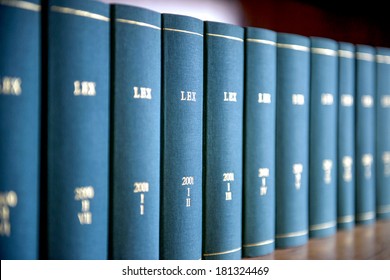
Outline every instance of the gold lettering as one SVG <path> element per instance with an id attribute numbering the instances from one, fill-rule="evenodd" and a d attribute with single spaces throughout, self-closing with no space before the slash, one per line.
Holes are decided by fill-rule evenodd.
<path id="1" fill-rule="evenodd" d="M 181 99 L 179 100 L 183 101 L 187 101 L 196 102 L 196 92 L 190 91 L 181 91 Z"/>
<path id="2" fill-rule="evenodd" d="M 342 164 L 344 169 L 343 176 L 343 180 L 346 182 L 351 182 L 352 178 L 352 169 L 353 161 L 352 157 L 348 156 L 344 156 L 342 160 Z"/>
<path id="3" fill-rule="evenodd" d="M 84 81 L 80 81 L 76 80 L 78 81 L 74 81 L 74 90 L 73 94 L 76 96 L 95 96 L 96 94 L 96 83 L 94 82 Z"/>
<path id="4" fill-rule="evenodd" d="M 132 192 L 136 193 L 145 192 L 149 192 L 149 183 L 147 182 L 135 182 L 134 185 L 134 191 Z"/>
<path id="5" fill-rule="evenodd" d="M 194 185 L 194 178 L 193 176 L 189 176 L 187 177 L 182 177 L 182 186 L 187 185 Z"/>
<path id="6" fill-rule="evenodd" d="M 323 93 L 321 96 L 321 101 L 322 105 L 332 105 L 334 100 L 333 95 L 330 93 Z"/>
<path id="7" fill-rule="evenodd" d="M 373 156 L 370 154 L 364 154 L 362 157 L 362 162 L 364 169 L 364 175 L 366 179 L 372 178 L 371 177 L 371 168 L 373 160 Z"/>
<path id="8" fill-rule="evenodd" d="M 295 177 L 295 188 L 298 190 L 300 190 L 301 186 L 301 182 L 303 170 L 303 165 L 301 164 L 293 164 L 293 173 Z"/>
<path id="9" fill-rule="evenodd" d="M 237 102 L 237 92 L 224 92 L 224 97 L 223 101 L 228 102 Z"/>
<path id="10" fill-rule="evenodd" d="M 341 105 L 347 107 L 349 107 L 353 105 L 354 101 L 354 97 L 352 95 L 348 94 L 343 94 L 343 96 L 342 94 L 340 98 L 341 100 Z"/>
<path id="11" fill-rule="evenodd" d="M 231 173 L 223 173 L 223 181 L 234 181 L 234 173 L 230 172 Z"/>
<path id="12" fill-rule="evenodd" d="M 381 99 L 381 104 L 383 108 L 390 108 L 390 95 L 383 95 Z"/>
<path id="13" fill-rule="evenodd" d="M 259 168 L 258 171 L 258 177 L 262 178 L 261 179 L 260 194 L 260 196 L 265 196 L 267 193 L 267 189 L 266 178 L 269 177 L 270 173 L 270 172 L 269 168 Z"/>
<path id="14" fill-rule="evenodd" d="M 90 211 L 90 200 L 94 198 L 94 190 L 93 186 L 81 186 L 83 187 L 79 187 L 75 188 L 74 193 L 74 199 L 77 201 L 81 201 L 81 212 L 78 213 L 78 218 L 81 225 L 85 225 L 92 224 L 92 214 Z"/>
<path id="15" fill-rule="evenodd" d="M 368 108 L 372 107 L 374 103 L 373 97 L 369 95 L 363 95 L 361 98 L 361 102 L 363 107 Z"/>
<path id="16" fill-rule="evenodd" d="M 382 158 L 384 166 L 384 176 L 386 177 L 390 177 L 390 151 L 387 151 L 383 153 Z"/>
<path id="17" fill-rule="evenodd" d="M 295 105 L 300 105 L 300 106 L 305 104 L 305 99 L 303 94 L 293 94 L 292 97 L 292 104 Z"/>
<path id="18" fill-rule="evenodd" d="M 22 91 L 22 82 L 21 78 L 15 77 L 4 77 L 1 79 L 0 90 L 0 94 L 9 95 L 13 95 L 17 96 L 21 95 Z"/>
<path id="19" fill-rule="evenodd" d="M 324 171 L 324 180 L 325 184 L 330 184 L 331 182 L 331 172 L 333 164 L 332 161 L 327 159 L 328 160 L 323 160 L 323 165 L 322 167 Z"/>
<path id="20" fill-rule="evenodd" d="M 148 100 L 152 99 L 152 90 L 151 88 L 141 87 L 133 87 L 134 94 L 133 97 L 135 99 L 148 99 Z"/>
<path id="21" fill-rule="evenodd" d="M 10 212 L 10 207 L 14 207 L 17 206 L 18 200 L 17 195 L 14 191 L 10 191 L 8 192 L 1 192 L 0 195 L 0 236 L 5 236 L 10 237 L 11 235 L 11 231 Z"/>
<path id="22" fill-rule="evenodd" d="M 269 93 L 258 93 L 258 103 L 270 104 L 271 102 L 271 94 Z"/>

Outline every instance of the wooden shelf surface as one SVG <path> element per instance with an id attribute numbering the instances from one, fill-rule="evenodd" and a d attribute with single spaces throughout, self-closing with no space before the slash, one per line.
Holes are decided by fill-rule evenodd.
<path id="1" fill-rule="evenodd" d="M 374 224 L 370 225 L 360 225 L 350 230 L 340 230 L 334 235 L 330 237 L 319 239 L 310 239 L 308 243 L 303 246 L 285 249 L 278 249 L 274 252 L 265 256 L 245 259 L 252 260 L 270 260 L 274 259 L 279 260 L 292 260 L 290 259 L 303 260 L 310 259 L 315 260 L 358 259 L 362 260 L 383 259 L 390 260 L 390 221 L 378 221 Z"/>

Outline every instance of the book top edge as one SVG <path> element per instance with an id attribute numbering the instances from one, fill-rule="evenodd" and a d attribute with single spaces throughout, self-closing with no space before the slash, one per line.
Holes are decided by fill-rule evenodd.
<path id="1" fill-rule="evenodd" d="M 346 42 L 340 42 L 338 44 L 339 46 L 339 50 L 349 51 L 353 52 L 355 51 L 355 47 L 354 44 Z"/>
<path id="2" fill-rule="evenodd" d="M 119 21 L 121 20 L 125 23 L 135 23 L 133 24 L 139 23 L 139 25 L 152 25 L 157 28 L 161 28 L 161 13 L 148 9 L 134 6 L 118 4 L 111 4 L 113 20 Z"/>
<path id="3" fill-rule="evenodd" d="M 9 8 L 14 8 L 27 11 L 40 12 L 41 10 L 41 1 L 39 0 L 0 0 L 0 6 L 3 6 Z"/>
<path id="4" fill-rule="evenodd" d="M 183 15 L 171 14 L 167 13 L 163 13 L 162 16 L 162 26 L 163 30 L 174 30 L 187 32 L 192 33 L 196 33 L 203 36 L 203 21 L 197 18 Z"/>
<path id="5" fill-rule="evenodd" d="M 108 4 L 96 1 L 86 0 L 81 1 L 77 0 L 49 0 L 48 5 L 49 3 L 49 9 L 52 11 L 65 14 L 78 15 L 82 15 L 82 13 L 92 13 L 106 17 L 109 19 L 109 10 L 110 6 Z"/>
<path id="6" fill-rule="evenodd" d="M 286 33 L 278 33 L 277 36 L 277 44 L 278 48 L 286 49 L 290 49 L 299 51 L 308 52 L 310 51 L 310 39 L 307 37 L 301 35 Z"/>
<path id="7" fill-rule="evenodd" d="M 246 27 L 245 30 L 245 35 L 246 39 L 264 40 L 268 40 L 276 44 L 277 37 L 277 33 L 274 31 L 266 29 L 253 27 Z"/>
<path id="8" fill-rule="evenodd" d="M 377 51 L 377 55 L 381 55 L 390 56 L 390 48 L 382 47 L 377 47 L 376 50 Z"/>
<path id="9" fill-rule="evenodd" d="M 244 36 L 244 28 L 240 26 L 231 24 L 218 22 L 210 21 L 205 21 L 205 32 L 208 37 L 212 36 L 217 37 L 219 37 L 229 39 L 234 39 L 232 40 L 243 42 Z"/>
<path id="10" fill-rule="evenodd" d="M 337 41 L 328 38 L 318 37 L 310 37 L 311 43 L 311 48 L 322 48 L 329 49 L 335 51 L 339 50 L 338 49 L 338 45 Z"/>

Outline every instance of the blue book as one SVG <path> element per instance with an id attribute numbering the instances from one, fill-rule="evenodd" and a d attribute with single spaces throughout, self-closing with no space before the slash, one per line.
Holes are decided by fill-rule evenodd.
<path id="1" fill-rule="evenodd" d="M 162 141 L 162 196 L 160 238 L 160 259 L 201 259 L 202 247 L 202 131 L 203 97 L 203 22 L 198 19 L 181 15 L 163 14 L 162 19 L 163 56 L 162 63 L 163 74 Z"/>
<path id="2" fill-rule="evenodd" d="M 61 0 L 50 0 L 48 10 L 48 39 L 47 46 L 48 56 L 47 77 L 48 127 L 48 167 L 47 171 L 48 205 L 48 258 L 53 259 L 106 259 L 108 246 L 108 212 L 109 126 L 109 5 L 93 1 Z"/>
<path id="3" fill-rule="evenodd" d="M 112 228 L 111 235 L 111 253 L 113 259 L 159 259 L 160 154 L 161 73 L 161 14 L 142 8 L 120 5 L 112 5 L 111 10 L 112 21 L 111 48 L 112 55 L 111 68 L 112 85 L 111 140 L 111 207 L 112 211 L 110 215 Z"/>
<path id="4" fill-rule="evenodd" d="M 310 147 L 309 151 L 310 157 L 309 182 L 309 229 L 311 237 L 325 237 L 334 234 L 337 228 L 337 130 L 338 86 L 338 45 L 335 41 L 325 38 L 311 37 L 311 70 L 310 115 Z"/>
<path id="5" fill-rule="evenodd" d="M 39 187 L 40 115 L 41 81 L 40 28 L 41 8 L 39 0 L 20 1 L 2 0 L 0 4 L 0 32 L 1 36 L 0 53 L 0 175 L 0 259 L 38 259 L 39 219 Z"/>
<path id="6" fill-rule="evenodd" d="M 276 247 L 283 248 L 302 245 L 308 241 L 308 186 L 309 164 L 309 107 L 310 101 L 309 97 L 310 83 L 310 38 L 292 34 L 279 33 L 277 39 L 277 94 L 276 131 Z"/>
<path id="7" fill-rule="evenodd" d="M 244 65 L 244 29 L 238 26 L 214 22 L 205 22 L 205 92 L 206 96 L 205 107 L 205 158 L 204 162 L 205 172 L 204 176 L 205 180 L 204 225 L 203 258 L 208 259 L 240 259 L 242 255 L 242 225 L 243 143 Z"/>
<path id="8" fill-rule="evenodd" d="M 264 255 L 273 251 L 275 246 L 274 238 L 275 232 L 275 135 L 276 113 L 276 33 L 270 30 L 246 27 L 245 50 L 245 102 L 244 165 L 244 194 L 243 217 L 243 256 L 250 257 Z"/>
<path id="9" fill-rule="evenodd" d="M 338 135 L 337 176 L 338 183 L 337 188 L 337 221 L 339 229 L 348 229 L 354 227 L 355 221 L 355 58 L 354 45 L 347 43 L 339 43 L 338 57 L 339 55 L 338 72 Z"/>
<path id="10" fill-rule="evenodd" d="M 372 224 L 375 220 L 375 194 L 376 190 L 375 183 L 375 162 L 374 158 L 375 154 L 375 50 L 372 46 L 358 45 L 356 47 L 356 129 L 355 133 L 356 153 L 356 222 L 364 224 Z"/>
<path id="11" fill-rule="evenodd" d="M 376 63 L 376 114 L 376 177 L 376 208 L 377 218 L 382 219 L 390 219 L 390 48 L 377 48 Z"/>

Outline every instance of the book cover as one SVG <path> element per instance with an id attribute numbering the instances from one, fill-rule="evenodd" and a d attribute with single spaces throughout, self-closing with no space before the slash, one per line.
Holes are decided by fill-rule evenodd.
<path id="1" fill-rule="evenodd" d="M 353 44 L 341 42 L 339 46 L 338 54 L 339 58 L 338 69 L 338 146 L 337 173 L 338 179 L 337 192 L 337 219 L 338 227 L 342 229 L 348 229 L 354 227 L 355 221 L 355 132 L 355 49 Z"/>
<path id="2" fill-rule="evenodd" d="M 244 28 L 237 26 L 223 23 L 211 22 L 205 22 L 205 122 L 204 165 L 205 171 L 204 175 L 205 181 L 204 208 L 203 257 L 208 260 L 213 259 L 240 259 L 242 255 L 242 227 L 243 141 L 244 67 Z"/>
<path id="3" fill-rule="evenodd" d="M 47 205 L 48 213 L 48 259 L 106 259 L 108 246 L 108 225 L 109 115 L 109 5 L 93 1 L 61 0 L 50 0 L 48 10 L 48 41 L 47 46 L 48 63 L 46 76 L 48 90 L 47 94 L 48 110 L 47 184 L 48 198 Z"/>
<path id="4" fill-rule="evenodd" d="M 248 27 L 245 33 L 245 83 L 244 154 L 244 182 L 243 227 L 243 256 L 250 257 L 268 254 L 274 250 L 275 244 L 274 240 L 275 230 L 275 136 L 276 112 L 276 33 L 270 30 Z"/>
<path id="5" fill-rule="evenodd" d="M 160 204 L 160 131 L 161 109 L 161 14 L 143 8 L 121 5 L 111 5 L 111 104 L 111 180 L 110 189 L 112 194 L 110 219 L 111 226 L 110 239 L 112 243 L 110 250 L 113 259 L 159 259 L 159 226 Z"/>
<path id="6" fill-rule="evenodd" d="M 162 184 L 160 240 L 160 259 L 201 259 L 202 245 L 202 142 L 203 86 L 203 22 L 198 19 L 186 16 L 167 14 L 162 14 L 163 57 L 162 62 L 163 87 L 162 126 Z"/>
<path id="7" fill-rule="evenodd" d="M 40 180 L 39 176 L 40 168 L 40 119 L 41 83 L 41 50 L 40 46 L 41 34 L 40 30 L 41 14 L 41 3 L 37 0 L 20 1 L 0 0 L 0 32 L 1 36 L 0 53 L 0 175 L 0 259 L 36 259 L 40 256 L 38 243 L 39 237 L 39 202 Z"/>
<path id="8" fill-rule="evenodd" d="M 376 210 L 377 218 L 382 219 L 390 219 L 390 48 L 377 48 L 376 57 L 376 94 L 375 98 L 376 102 L 376 167 Z"/>
<path id="9" fill-rule="evenodd" d="M 338 75 L 338 45 L 335 41 L 325 38 L 311 37 L 311 72 L 310 77 L 311 81 L 310 98 L 310 146 L 309 153 L 310 157 L 309 180 L 309 229 L 311 237 L 325 237 L 334 234 L 337 228 L 337 141 Z"/>
<path id="10" fill-rule="evenodd" d="M 283 248 L 302 245 L 308 241 L 308 203 L 309 157 L 309 108 L 310 100 L 309 96 L 310 86 L 310 38 L 293 34 L 279 33 L 277 37 L 277 87 L 276 132 L 276 231 L 275 238 L 277 247 Z"/>
<path id="11" fill-rule="evenodd" d="M 375 50 L 372 46 L 358 45 L 356 47 L 356 129 L 355 133 L 356 153 L 356 222 L 364 224 L 370 224 L 374 222 L 376 214 L 375 211 L 376 206 L 375 195 L 376 190 L 375 181 L 375 91 Z"/>

